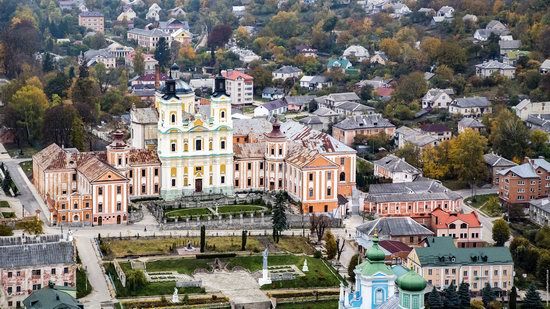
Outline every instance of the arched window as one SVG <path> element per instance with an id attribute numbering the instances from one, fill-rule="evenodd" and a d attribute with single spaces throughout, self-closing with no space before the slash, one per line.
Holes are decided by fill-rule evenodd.
<path id="1" fill-rule="evenodd" d="M 225 118 L 225 111 L 221 111 L 220 114 L 220 118 L 223 119 Z"/>
<path id="2" fill-rule="evenodd" d="M 467 224 L 466 223 L 462 223 L 460 227 L 462 228 L 460 229 L 464 229 L 467 228 Z"/>
<path id="3" fill-rule="evenodd" d="M 171 115 L 171 123 L 174 124 L 176 123 L 176 115 L 177 114 L 173 113 Z"/>
<path id="4" fill-rule="evenodd" d="M 381 304 L 384 302 L 384 293 L 382 289 L 377 289 L 375 293 L 375 303 L 376 305 Z"/>
<path id="5" fill-rule="evenodd" d="M 174 152 L 176 151 L 176 143 L 171 143 L 171 151 Z"/>
<path id="6" fill-rule="evenodd" d="M 339 176 L 339 178 L 341 182 L 345 182 L 346 181 L 346 177 L 345 172 L 341 172 Z"/>
<path id="7" fill-rule="evenodd" d="M 202 149 L 202 140 L 200 139 L 196 139 L 195 142 L 195 150 L 197 151 L 201 151 Z"/>
<path id="8" fill-rule="evenodd" d="M 73 220 L 74 221 L 79 221 L 79 216 L 78 215 L 74 215 Z"/>
<path id="9" fill-rule="evenodd" d="M 449 229 L 455 229 L 456 227 L 456 226 L 454 223 L 449 225 Z"/>
<path id="10" fill-rule="evenodd" d="M 209 150 L 213 150 L 213 141 L 211 138 L 209 141 Z"/>
<path id="11" fill-rule="evenodd" d="M 188 144 L 187 140 L 185 140 L 184 143 L 184 152 L 187 152 L 189 147 Z"/>

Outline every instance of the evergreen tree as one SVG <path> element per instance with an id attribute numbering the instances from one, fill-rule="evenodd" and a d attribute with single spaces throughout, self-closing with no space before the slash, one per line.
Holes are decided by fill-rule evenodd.
<path id="1" fill-rule="evenodd" d="M 245 230 L 242 231 L 242 235 L 241 250 L 244 251 L 245 251 L 247 240 L 247 236 L 248 232 Z"/>
<path id="2" fill-rule="evenodd" d="M 509 295 L 509 301 L 508 308 L 511 309 L 516 309 L 517 307 L 517 289 L 513 286 Z"/>
<path id="3" fill-rule="evenodd" d="M 359 262 L 359 254 L 355 254 L 351 259 L 348 265 L 348 276 L 349 276 L 351 281 L 354 282 L 355 282 L 355 273 L 354 271 Z"/>
<path id="4" fill-rule="evenodd" d="M 469 285 L 468 283 L 462 282 L 459 287 L 458 294 L 460 301 L 461 308 L 466 309 L 470 308 L 471 296 L 470 297 Z"/>
<path id="5" fill-rule="evenodd" d="M 325 245 L 327 257 L 328 260 L 333 260 L 337 253 L 337 247 L 336 240 L 334 236 L 330 230 L 325 234 L 325 240 L 326 244 Z"/>
<path id="6" fill-rule="evenodd" d="M 135 55 L 133 61 L 133 66 L 134 72 L 138 75 L 143 75 L 145 71 L 145 67 L 143 53 L 142 54 L 141 50 L 138 50 Z"/>
<path id="7" fill-rule="evenodd" d="M 169 65 L 170 59 L 170 51 L 168 45 L 165 38 L 160 38 L 156 47 L 154 55 L 155 59 L 158 61 L 160 66 L 165 68 Z"/>
<path id="8" fill-rule="evenodd" d="M 54 63 L 50 53 L 46 52 L 44 56 L 43 62 L 42 65 L 43 72 L 47 73 L 48 72 L 52 71 L 54 68 Z"/>
<path id="9" fill-rule="evenodd" d="M 69 77 L 71 80 L 76 77 L 75 70 L 73 66 L 72 65 L 69 69 Z"/>
<path id="10" fill-rule="evenodd" d="M 544 307 L 540 296 L 536 289 L 535 285 L 531 284 L 528 289 L 526 293 L 526 295 L 522 305 L 521 306 L 522 309 L 543 309 Z"/>
<path id="11" fill-rule="evenodd" d="M 485 307 L 488 308 L 491 301 L 495 300 L 496 298 L 496 296 L 494 294 L 490 284 L 488 283 L 487 282 L 482 290 L 482 300 Z"/>
<path id="12" fill-rule="evenodd" d="M 203 253 L 205 252 L 206 240 L 206 229 L 204 225 L 201 225 L 200 238 L 200 252 Z"/>
<path id="13" fill-rule="evenodd" d="M 285 202 L 285 196 L 283 192 L 279 192 L 276 196 L 276 200 L 273 206 L 272 211 L 273 235 L 274 241 L 278 244 L 282 231 L 288 228 L 288 224 L 285 211 L 286 211 Z"/>
<path id="14" fill-rule="evenodd" d="M 434 287 L 432 291 L 430 293 L 428 297 L 428 301 L 429 307 L 431 309 L 442 309 L 444 308 L 444 304 L 440 294 L 435 287 Z"/>
<path id="15" fill-rule="evenodd" d="M 73 146 L 81 151 L 84 151 L 86 135 L 84 123 L 81 118 L 77 115 L 76 114 L 72 121 L 72 128 L 70 134 L 71 142 Z"/>
<path id="16" fill-rule="evenodd" d="M 444 302 L 445 308 L 455 309 L 459 309 L 461 304 L 461 300 L 460 300 L 455 287 L 454 283 L 451 283 L 444 291 Z"/>

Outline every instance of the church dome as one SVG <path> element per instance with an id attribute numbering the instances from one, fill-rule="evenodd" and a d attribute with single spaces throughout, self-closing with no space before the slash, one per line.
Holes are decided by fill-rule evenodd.
<path id="1" fill-rule="evenodd" d="M 189 84 L 184 81 L 180 79 L 176 79 L 175 82 L 175 86 L 176 94 L 184 94 L 193 92 L 193 90 L 189 85 Z M 161 92 L 164 93 L 166 92 L 166 81 L 163 86 L 161 88 Z"/>
<path id="2" fill-rule="evenodd" d="M 178 63 L 175 63 L 171 66 L 170 70 L 173 71 L 179 71 L 180 68 L 179 67 L 177 64 Z"/>
<path id="3" fill-rule="evenodd" d="M 373 244 L 371 248 L 367 249 L 366 258 L 370 261 L 372 262 L 377 261 L 384 261 L 385 259 L 385 254 L 380 248 L 378 245 L 378 238 L 376 234 L 373 238 Z"/>
<path id="4" fill-rule="evenodd" d="M 400 277 L 396 280 L 397 285 L 403 290 L 408 291 L 416 292 L 424 290 L 427 284 L 425 279 L 412 270 L 409 271 L 409 272 Z"/>

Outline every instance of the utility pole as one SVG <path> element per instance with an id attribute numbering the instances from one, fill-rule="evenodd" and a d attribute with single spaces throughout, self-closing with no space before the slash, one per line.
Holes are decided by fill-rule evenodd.
<path id="1" fill-rule="evenodd" d="M 548 298 L 549 290 L 549 281 L 548 283 L 549 275 L 549 269 L 547 269 L 546 274 L 546 307 L 548 307 L 549 303 L 549 296 Z"/>

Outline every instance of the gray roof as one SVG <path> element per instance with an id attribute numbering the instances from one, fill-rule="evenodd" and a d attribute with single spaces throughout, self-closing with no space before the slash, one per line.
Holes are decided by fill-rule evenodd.
<path id="1" fill-rule="evenodd" d="M 250 119 L 237 119 L 233 120 L 233 135 L 247 135 L 251 133 L 260 134 L 268 133 L 272 131 L 272 126 L 270 122 L 264 118 L 254 118 Z"/>
<path id="2" fill-rule="evenodd" d="M 284 89 L 280 88 L 271 87 L 267 87 L 263 89 L 262 94 L 284 94 Z"/>
<path id="3" fill-rule="evenodd" d="M 479 97 L 475 96 L 477 97 L 459 98 L 455 99 L 455 100 L 452 104 L 459 107 L 463 108 L 480 107 L 487 107 L 491 106 L 489 100 L 485 97 Z"/>
<path id="4" fill-rule="evenodd" d="M 333 93 L 328 95 L 326 99 L 330 99 L 336 102 L 343 101 L 360 101 L 360 99 L 356 93 L 354 92 L 347 92 L 343 93 Z"/>
<path id="5" fill-rule="evenodd" d="M 145 29 L 134 28 L 130 30 L 127 32 L 133 34 L 146 36 L 153 37 L 167 37 L 170 35 L 165 32 L 161 30 L 156 28 L 151 30 Z"/>
<path id="6" fill-rule="evenodd" d="M 423 200 L 447 200 L 449 199 L 456 200 L 461 198 L 461 196 L 445 187 L 438 181 L 433 180 L 421 180 L 417 181 L 400 183 L 374 184 L 369 187 L 369 193 L 365 201 L 377 203 L 386 202 L 403 202 Z"/>
<path id="7" fill-rule="evenodd" d="M 313 112 L 313 114 L 322 117 L 339 116 L 339 114 L 332 110 L 328 108 L 325 107 L 321 107 L 319 108 Z"/>
<path id="8" fill-rule="evenodd" d="M 532 200 L 530 202 L 530 207 L 534 207 L 542 210 L 546 212 L 550 212 L 550 200 L 547 198 L 542 198 L 544 199 L 540 199 Z"/>
<path id="9" fill-rule="evenodd" d="M 306 117 L 299 120 L 299 123 L 306 125 L 309 125 L 322 124 L 322 122 L 319 117 L 315 115 L 311 115 L 311 116 Z"/>
<path id="10" fill-rule="evenodd" d="M 485 127 L 482 123 L 477 120 L 473 118 L 471 118 L 465 117 L 458 122 L 458 125 L 463 127 L 470 128 L 483 128 Z"/>
<path id="11" fill-rule="evenodd" d="M 287 96 L 283 99 L 290 105 L 305 105 L 311 103 L 315 98 L 315 96 L 309 96 L 305 95 L 307 96 Z"/>
<path id="12" fill-rule="evenodd" d="M 85 11 L 80 13 L 79 16 L 84 17 L 101 17 L 105 16 L 100 12 L 96 11 Z"/>
<path id="13" fill-rule="evenodd" d="M 357 112 L 362 112 L 373 111 L 376 109 L 375 108 L 358 103 L 355 102 L 345 101 L 335 106 L 337 107 L 335 108 L 346 110 L 344 111 Z"/>
<path id="14" fill-rule="evenodd" d="M 490 60 L 476 65 L 476 68 L 483 69 L 494 69 L 511 70 L 515 70 L 515 67 L 514 67 L 510 65 L 499 62 L 494 60 Z"/>
<path id="15" fill-rule="evenodd" d="M 72 242 L 61 240 L 61 235 L 48 235 L 50 236 L 26 237 L 3 237 L 0 246 L 0 268 L 15 268 L 61 264 L 71 264 L 75 263 L 74 248 Z"/>
<path id="16" fill-rule="evenodd" d="M 492 153 L 488 153 L 483 156 L 486 163 L 489 165 L 493 167 L 509 167 L 517 165 L 517 164 L 496 154 Z"/>
<path id="17" fill-rule="evenodd" d="M 334 125 L 334 127 L 345 130 L 365 129 L 370 128 L 390 128 L 395 127 L 390 121 L 377 114 L 372 115 L 366 115 L 349 117 Z"/>
<path id="18" fill-rule="evenodd" d="M 383 217 L 373 221 L 357 226 L 357 230 L 363 234 L 372 235 L 377 231 L 379 235 L 396 237 L 394 236 L 413 236 L 420 235 L 429 236 L 434 235 L 434 233 L 416 221 L 409 217 Z"/>
<path id="19" fill-rule="evenodd" d="M 550 59 L 546 59 L 541 65 L 540 68 L 543 69 L 550 69 Z"/>
<path id="20" fill-rule="evenodd" d="M 537 178 L 539 177 L 536 172 L 536 168 L 540 167 L 544 169 L 548 172 L 550 172 L 550 163 L 544 159 L 541 158 L 537 159 L 530 159 L 530 161 L 520 165 L 517 165 L 507 169 L 497 172 L 502 175 L 506 175 L 508 172 L 512 172 L 522 178 Z"/>
<path id="21" fill-rule="evenodd" d="M 284 100 L 279 99 L 263 104 L 262 107 L 263 107 L 270 111 L 275 110 L 279 108 L 284 107 L 288 105 Z"/>
<path id="22" fill-rule="evenodd" d="M 500 48 L 503 49 L 519 49 L 521 45 L 521 40 L 500 40 L 499 43 Z"/>
<path id="23" fill-rule="evenodd" d="M 158 113 L 156 109 L 152 107 L 148 107 L 144 108 L 135 108 L 131 110 L 131 121 L 135 123 L 146 124 L 154 124 L 158 123 L 159 118 Z"/>
<path id="24" fill-rule="evenodd" d="M 400 158 L 391 154 L 373 162 L 374 164 L 382 167 L 391 172 L 404 172 L 415 173 L 419 174 L 420 172 L 418 169 L 406 162 L 404 158 Z"/>
<path id="25" fill-rule="evenodd" d="M 285 74 L 300 73 L 302 72 L 302 70 L 296 67 L 292 66 L 282 66 L 282 67 L 273 71 L 273 73 L 281 73 Z"/>

